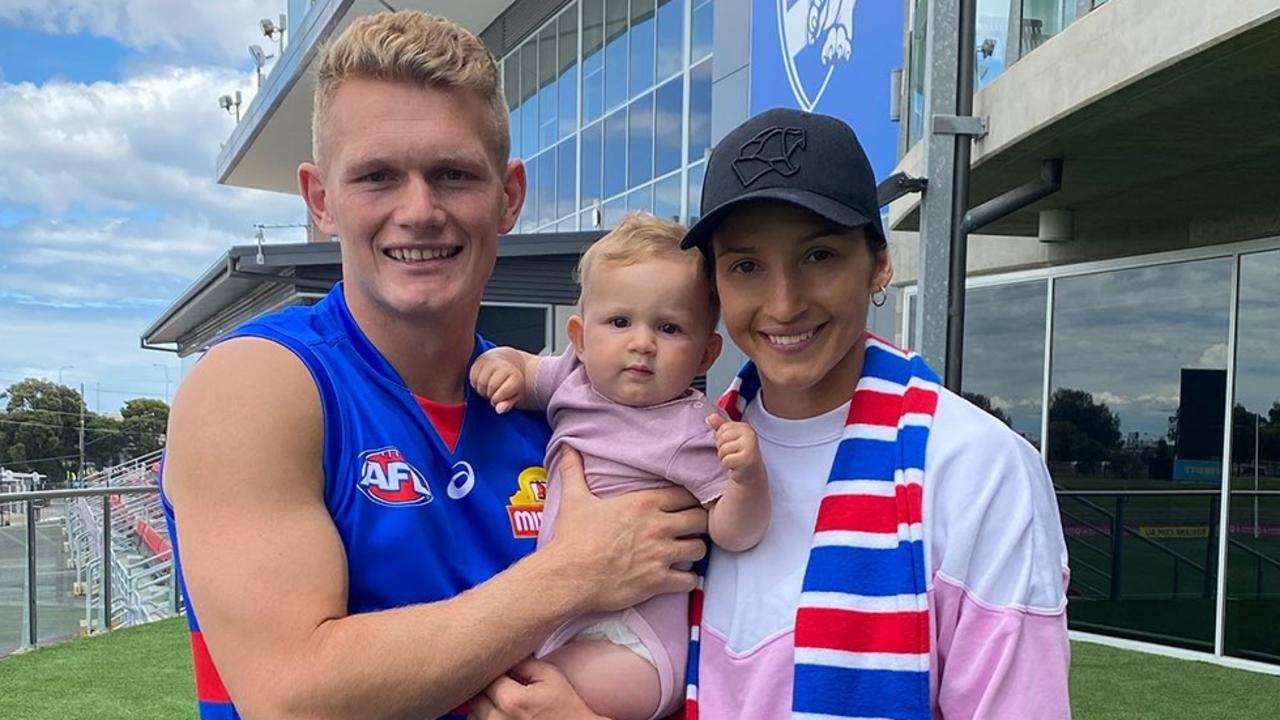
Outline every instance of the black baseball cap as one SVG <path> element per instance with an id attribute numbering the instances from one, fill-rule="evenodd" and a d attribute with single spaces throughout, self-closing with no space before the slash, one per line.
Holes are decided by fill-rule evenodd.
<path id="1" fill-rule="evenodd" d="M 881 222 L 876 181 L 870 163 L 853 129 L 835 117 L 792 109 L 772 109 L 746 120 L 717 143 L 707 162 L 701 198 L 702 217 L 689 229 L 680 246 L 684 249 L 697 247 L 709 256 L 713 229 L 735 208 L 754 201 L 765 200 L 786 202 L 813 212 L 832 224 L 849 229 L 863 228 L 883 243 L 886 238 Z"/>

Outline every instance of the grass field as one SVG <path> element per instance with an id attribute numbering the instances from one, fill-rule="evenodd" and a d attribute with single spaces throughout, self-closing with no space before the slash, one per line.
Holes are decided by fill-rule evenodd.
<path id="1" fill-rule="evenodd" d="M 84 717 L 105 720 L 173 720 L 194 718 L 194 690 L 184 620 L 176 619 L 43 649 L 29 654 L 0 659 L 0 717 L 9 720 L 65 720 Z M 1074 715 L 1077 720 L 1197 720 L 1251 720 L 1275 717 L 1280 693 L 1280 676 L 1265 675 L 1075 642 L 1071 682 Z"/>

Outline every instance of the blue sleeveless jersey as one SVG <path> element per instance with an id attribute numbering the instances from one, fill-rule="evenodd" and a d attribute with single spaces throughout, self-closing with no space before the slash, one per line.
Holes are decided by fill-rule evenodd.
<path id="1" fill-rule="evenodd" d="M 319 390 L 324 416 L 324 500 L 345 548 L 348 562 L 348 612 L 353 614 L 448 599 L 492 577 L 534 549 L 546 484 L 542 463 L 550 432 L 542 413 L 513 411 L 499 417 L 486 399 L 467 389 L 465 415 L 454 452 L 447 448 L 400 377 L 359 328 L 346 305 L 341 282 L 319 303 L 309 308 L 290 308 L 243 325 L 225 338 L 258 337 L 277 342 L 292 351 L 310 371 Z M 192 635 L 201 720 L 227 720 L 239 717 L 209 660 L 193 607 L 182 579 L 176 525 L 167 497 L 164 503 Z M 492 344 L 477 336 L 472 361 Z"/>

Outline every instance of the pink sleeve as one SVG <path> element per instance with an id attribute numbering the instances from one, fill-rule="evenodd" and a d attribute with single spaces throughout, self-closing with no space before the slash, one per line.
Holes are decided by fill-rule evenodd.
<path id="1" fill-rule="evenodd" d="M 534 385 L 534 403 L 541 408 L 547 407 L 554 392 L 580 364 L 572 345 L 568 345 L 560 355 L 539 358 Z"/>
<path id="2" fill-rule="evenodd" d="M 1071 716 L 1067 681 L 1070 658 L 1065 609 L 1054 611 L 1012 607 L 997 607 L 981 602 L 957 582 L 937 574 L 931 599 L 935 627 L 934 668 L 935 716 L 951 720 L 1023 718 L 1046 720 L 1068 720 Z"/>
<path id="3" fill-rule="evenodd" d="M 668 466 L 666 477 L 670 481 L 686 488 L 704 505 L 718 499 L 723 494 L 725 486 L 729 479 L 728 471 L 719 461 L 714 432 L 704 419 L 717 410 L 709 402 L 702 405 L 700 410 L 691 410 L 687 415 L 686 431 L 689 435 L 688 439 L 676 449 Z"/>

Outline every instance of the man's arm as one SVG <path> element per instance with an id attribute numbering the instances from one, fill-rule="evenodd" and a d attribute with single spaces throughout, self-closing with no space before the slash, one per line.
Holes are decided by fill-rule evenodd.
<path id="1" fill-rule="evenodd" d="M 683 538 L 705 530 L 705 518 L 687 495 L 665 491 L 600 500 L 590 497 L 579 466 L 565 468 L 564 502 L 554 542 L 492 579 L 448 601 L 347 616 L 346 557 L 323 500 L 323 417 L 317 390 L 307 370 L 286 348 L 262 339 L 237 339 L 216 347 L 192 371 L 175 400 L 168 438 L 165 485 L 175 510 L 187 586 L 210 651 L 235 704 L 247 718 L 423 718 L 444 714 L 482 689 L 489 681 L 525 657 L 561 622 L 584 611 L 624 608 L 659 592 L 687 592 L 695 583 L 691 575 L 671 569 L 671 564 L 701 557 L 701 543 Z"/>

